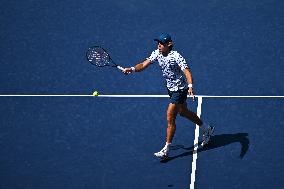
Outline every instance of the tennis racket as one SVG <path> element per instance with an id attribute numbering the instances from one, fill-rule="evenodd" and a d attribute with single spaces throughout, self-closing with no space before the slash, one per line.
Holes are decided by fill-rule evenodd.
<path id="1" fill-rule="evenodd" d="M 115 67 L 122 71 L 124 71 L 124 68 L 118 65 L 112 60 L 110 56 L 107 52 L 106 50 L 99 46 L 93 46 L 89 48 L 86 53 L 86 57 L 88 61 L 89 62 L 93 65 L 100 67 L 111 66 L 111 67 Z"/>

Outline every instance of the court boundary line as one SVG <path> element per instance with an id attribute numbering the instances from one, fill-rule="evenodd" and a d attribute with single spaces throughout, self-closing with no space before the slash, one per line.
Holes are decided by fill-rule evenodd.
<path id="1" fill-rule="evenodd" d="M 167 98 L 170 96 L 166 95 L 102 95 L 96 96 L 88 94 L 0 94 L 0 97 L 86 97 L 105 98 Z M 240 96 L 227 96 L 209 95 L 195 95 L 195 97 L 210 98 L 284 98 L 284 96 Z M 190 96 L 188 95 L 188 97 L 192 97 Z"/>
<path id="2" fill-rule="evenodd" d="M 193 143 L 194 147 L 193 154 L 192 167 L 191 178 L 190 189 L 194 189 L 195 183 L 196 174 L 197 164 L 197 157 L 199 137 L 199 127 L 196 123 L 195 133 L 194 144 Z M 198 97 L 197 115 L 200 119 L 201 116 L 202 104 L 202 97 Z"/>

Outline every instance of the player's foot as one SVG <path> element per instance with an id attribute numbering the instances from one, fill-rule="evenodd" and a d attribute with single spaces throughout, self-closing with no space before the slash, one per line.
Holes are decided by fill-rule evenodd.
<path id="1" fill-rule="evenodd" d="M 161 159 L 168 157 L 169 151 L 169 146 L 165 146 L 161 151 L 154 153 L 155 156 L 159 158 L 163 158 Z"/>
<path id="2" fill-rule="evenodd" d="M 215 127 L 211 126 L 207 126 L 209 127 L 203 132 L 203 141 L 201 145 L 203 147 L 209 143 L 210 139 L 214 132 Z"/>

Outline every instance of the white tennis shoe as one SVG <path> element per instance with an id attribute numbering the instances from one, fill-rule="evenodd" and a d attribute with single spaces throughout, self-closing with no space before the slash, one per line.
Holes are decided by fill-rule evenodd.
<path id="1" fill-rule="evenodd" d="M 154 153 L 155 156 L 159 158 L 164 158 L 168 157 L 169 153 L 169 146 L 165 146 L 161 151 Z"/>

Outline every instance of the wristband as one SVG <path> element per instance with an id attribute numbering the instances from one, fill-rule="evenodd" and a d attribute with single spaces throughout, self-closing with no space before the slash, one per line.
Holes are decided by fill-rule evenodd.
<path id="1" fill-rule="evenodd" d="M 188 87 L 191 88 L 193 87 L 193 84 L 188 84 Z"/>
<path id="2" fill-rule="evenodd" d="M 133 73 L 134 71 L 135 73 L 135 67 L 131 67 Z"/>

